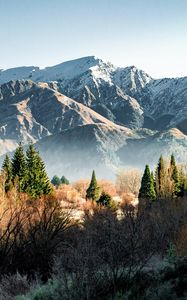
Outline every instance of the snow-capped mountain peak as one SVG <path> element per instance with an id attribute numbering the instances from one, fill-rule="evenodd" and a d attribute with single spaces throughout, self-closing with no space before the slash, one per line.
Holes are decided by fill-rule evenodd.
<path id="1" fill-rule="evenodd" d="M 23 67 L 19 67 L 5 70 L 0 70 L 0 84 L 7 82 L 11 80 L 18 80 L 31 78 L 34 81 L 53 81 L 61 79 L 68 79 L 68 80 L 80 75 L 87 71 L 92 67 L 100 65 L 104 62 L 100 59 L 94 56 L 89 56 L 87 57 L 80 58 L 65 62 L 59 64 L 54 66 L 42 68 L 34 66 Z"/>
<path id="2" fill-rule="evenodd" d="M 45 79 L 45 81 L 50 81 L 54 80 L 61 79 L 61 78 L 69 80 L 82 74 L 87 71 L 92 67 L 99 65 L 102 61 L 100 59 L 95 57 L 96 56 L 90 56 L 86 57 L 80 58 L 65 62 L 62 63 L 51 67 L 46 67 L 46 68 L 42 70 L 42 74 Z"/>

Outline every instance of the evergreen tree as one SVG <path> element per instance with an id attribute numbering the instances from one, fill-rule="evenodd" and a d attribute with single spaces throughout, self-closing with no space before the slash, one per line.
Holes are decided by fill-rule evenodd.
<path id="1" fill-rule="evenodd" d="M 52 187 L 49 179 L 45 169 L 45 165 L 42 159 L 38 153 L 38 163 L 40 171 L 40 181 L 41 193 L 39 194 L 50 194 L 52 191 Z"/>
<path id="2" fill-rule="evenodd" d="M 166 177 L 165 170 L 164 161 L 162 155 L 161 155 L 159 159 L 158 165 L 155 173 L 155 184 L 156 194 L 158 198 L 162 198 L 163 197 L 165 193 L 164 194 L 165 182 L 165 175 Z"/>
<path id="3" fill-rule="evenodd" d="M 175 160 L 173 153 L 171 156 L 170 163 L 170 169 L 171 179 L 173 180 L 174 184 L 174 186 L 173 195 L 177 195 L 176 196 L 180 194 L 180 184 L 179 175 Z"/>
<path id="4" fill-rule="evenodd" d="M 62 176 L 61 179 L 61 183 L 64 184 L 69 185 L 69 180 L 64 176 Z"/>
<path id="5" fill-rule="evenodd" d="M 12 161 L 12 177 L 13 181 L 18 181 L 18 189 L 20 192 L 24 192 L 26 191 L 27 183 L 27 179 L 28 173 L 27 168 L 26 161 L 23 148 L 21 144 L 21 142 L 14 154 Z"/>
<path id="6" fill-rule="evenodd" d="M 101 196 L 100 197 L 96 202 L 97 202 L 97 204 L 104 206 L 110 207 L 112 202 L 112 198 L 111 195 L 107 194 L 109 193 L 102 192 Z"/>
<path id="7" fill-rule="evenodd" d="M 9 191 L 11 187 L 12 183 L 12 164 L 10 159 L 7 154 L 5 157 L 4 163 L 3 161 L 2 169 L 1 173 L 4 174 L 5 178 L 5 192 Z"/>
<path id="8" fill-rule="evenodd" d="M 26 157 L 28 172 L 27 188 L 26 191 L 34 198 L 44 194 L 48 194 L 52 191 L 52 187 L 49 179 L 45 170 L 45 166 L 39 154 L 35 149 L 33 145 L 30 145 L 26 153 L 27 157 Z"/>
<path id="9" fill-rule="evenodd" d="M 183 170 L 180 170 L 179 175 L 179 191 L 178 196 L 182 197 L 187 195 L 187 178 L 184 173 Z"/>
<path id="10" fill-rule="evenodd" d="M 56 175 L 54 175 L 51 181 L 51 183 L 55 186 L 60 186 L 61 182 L 61 179 Z"/>
<path id="11" fill-rule="evenodd" d="M 153 177 L 151 173 L 150 169 L 148 165 L 146 165 L 144 173 L 142 178 L 141 185 L 139 193 L 139 198 L 151 200 L 155 200 L 156 199 L 156 195 L 154 186 L 154 182 Z"/>
<path id="12" fill-rule="evenodd" d="M 97 201 L 99 199 L 100 193 L 100 189 L 97 183 L 95 172 L 93 169 L 93 171 L 91 181 L 89 186 L 86 192 L 86 199 L 93 200 L 93 201 Z"/>
<path id="13" fill-rule="evenodd" d="M 155 179 L 153 171 L 151 171 L 151 175 L 154 186 L 154 190 L 155 188 Z"/>

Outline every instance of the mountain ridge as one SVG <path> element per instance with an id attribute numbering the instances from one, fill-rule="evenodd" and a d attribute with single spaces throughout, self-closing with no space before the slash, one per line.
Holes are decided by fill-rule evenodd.
<path id="1" fill-rule="evenodd" d="M 11 80 L 0 85 L 0 133 L 1 155 L 14 149 L 21 140 L 23 144 L 34 143 L 41 150 L 49 169 L 55 150 L 53 143 L 60 152 L 66 151 L 64 163 L 67 168 L 63 168 L 63 155 L 59 154 L 60 159 L 59 163 L 64 171 L 70 174 L 71 164 L 67 156 L 71 157 L 77 173 L 83 162 L 87 159 L 87 165 L 90 171 L 94 164 L 101 165 L 98 172 L 107 176 L 110 168 L 114 175 L 117 167 L 131 163 L 139 166 L 144 164 L 147 156 L 148 162 L 153 164 L 161 153 L 170 153 L 172 147 L 175 154 L 179 153 L 178 159 L 186 158 L 187 138 L 187 77 L 175 78 L 154 79 L 145 72 L 133 66 L 124 68 L 116 66 L 93 56 L 89 56 L 42 69 L 35 67 L 14 68 L 0 72 L 0 83 L 11 78 Z M 78 162 L 70 154 L 72 149 L 76 149 Z M 51 150 L 44 154 L 47 147 Z M 93 160 L 93 164 L 89 163 L 89 159 Z M 84 168 L 83 174 L 88 174 Z"/>

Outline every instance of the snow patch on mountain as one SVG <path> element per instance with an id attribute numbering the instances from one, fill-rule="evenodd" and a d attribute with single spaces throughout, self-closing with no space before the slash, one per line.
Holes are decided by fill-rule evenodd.
<path id="1" fill-rule="evenodd" d="M 134 96 L 136 92 L 141 93 L 143 88 L 151 81 L 153 80 L 148 74 L 143 71 L 138 69 L 134 66 L 129 66 L 131 67 L 121 68 L 117 68 L 114 73 L 112 78 L 114 83 L 121 88 L 124 92 L 133 96 Z"/>

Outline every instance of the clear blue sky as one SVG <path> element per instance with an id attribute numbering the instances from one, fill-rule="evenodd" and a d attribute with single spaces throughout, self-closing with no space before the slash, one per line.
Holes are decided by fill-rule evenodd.
<path id="1" fill-rule="evenodd" d="M 122 66 L 135 65 L 147 72 L 155 78 L 167 76 L 168 77 L 187 76 L 187 0 L 0 0 L 0 68 L 7 68 L 26 65 L 37 65 L 42 66 L 53 65 L 67 60 L 89 55 L 93 55 L 110 61 L 117 65 Z"/>

